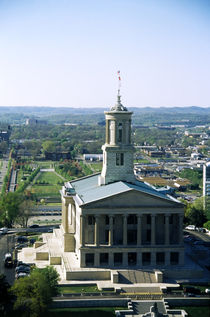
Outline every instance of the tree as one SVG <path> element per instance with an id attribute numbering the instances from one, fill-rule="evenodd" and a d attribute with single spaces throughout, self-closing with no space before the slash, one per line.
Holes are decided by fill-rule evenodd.
<path id="1" fill-rule="evenodd" d="M 55 152 L 56 148 L 55 143 L 52 141 L 45 141 L 42 145 L 43 151 L 46 152 Z"/>
<path id="2" fill-rule="evenodd" d="M 57 294 L 58 272 L 52 267 L 47 267 L 44 269 L 34 269 L 31 274 L 32 275 L 16 280 L 11 289 L 16 298 L 14 305 L 14 309 L 21 311 L 23 317 L 38 317 L 46 311 L 48 306 L 51 302 L 53 296 Z"/>
<path id="3" fill-rule="evenodd" d="M 0 277 L 0 314 L 3 313 L 3 317 L 6 313 L 6 311 L 9 307 L 11 302 L 11 296 L 9 292 L 10 285 L 8 283 L 6 279 L 5 275 L 1 274 Z"/>
<path id="4" fill-rule="evenodd" d="M 203 208 L 196 208 L 194 204 L 188 204 L 186 209 L 185 216 L 188 223 L 191 224 L 195 225 L 197 227 L 202 227 L 203 225 L 206 221 L 207 220 Z"/>
<path id="5" fill-rule="evenodd" d="M 2 196 L 0 203 L 0 220 L 3 224 L 4 225 L 11 228 L 14 223 L 19 214 L 19 211 L 20 205 L 23 201 L 24 199 L 22 195 L 18 193 L 14 192 L 9 192 L 9 193 Z"/>
<path id="6" fill-rule="evenodd" d="M 58 272 L 54 269 L 55 268 L 51 266 L 47 266 L 43 269 L 40 269 L 36 268 L 35 271 L 37 271 L 41 273 L 45 278 L 47 278 L 48 283 L 50 287 L 50 290 L 51 296 L 55 296 L 59 294 L 58 287 L 58 282 L 60 278 Z"/>
<path id="7" fill-rule="evenodd" d="M 32 200 L 26 199 L 24 200 L 23 200 L 19 207 L 19 212 L 16 221 L 19 224 L 23 227 L 27 227 L 29 218 L 32 216 L 33 209 L 34 203 Z"/>

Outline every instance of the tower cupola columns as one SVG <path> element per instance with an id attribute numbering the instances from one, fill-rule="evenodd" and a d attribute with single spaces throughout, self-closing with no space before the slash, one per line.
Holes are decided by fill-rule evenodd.
<path id="1" fill-rule="evenodd" d="M 133 156 L 134 148 L 131 142 L 131 120 L 132 112 L 129 112 L 126 107 L 123 106 L 121 102 L 121 97 L 118 90 L 117 102 L 116 105 L 112 107 L 110 111 L 105 112 L 106 126 L 106 139 L 105 143 L 102 147 L 103 153 L 103 166 L 101 174 L 99 177 L 99 185 L 104 185 L 118 181 L 134 182 L 135 178 L 133 170 Z"/>

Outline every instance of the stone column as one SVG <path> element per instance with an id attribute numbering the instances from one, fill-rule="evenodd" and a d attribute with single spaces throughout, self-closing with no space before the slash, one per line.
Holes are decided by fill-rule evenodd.
<path id="1" fill-rule="evenodd" d="M 124 214 L 123 217 L 123 245 L 126 246 L 127 246 L 127 219 L 128 215 L 126 214 Z"/>
<path id="2" fill-rule="evenodd" d="M 113 215 L 110 215 L 109 218 L 109 245 L 112 246 L 113 244 Z"/>
<path id="3" fill-rule="evenodd" d="M 170 253 L 171 252 L 167 251 L 165 253 L 165 265 L 170 265 Z"/>
<path id="4" fill-rule="evenodd" d="M 107 120 L 106 121 L 106 143 L 108 144 L 110 140 L 110 138 L 109 133 L 110 135 L 109 126 L 109 122 L 111 121 Z"/>
<path id="5" fill-rule="evenodd" d="M 179 244 L 183 244 L 183 217 L 185 217 L 181 214 L 179 214 Z"/>
<path id="6" fill-rule="evenodd" d="M 98 246 L 99 246 L 99 216 L 97 216 L 99 215 L 95 216 L 95 245 Z"/>
<path id="7" fill-rule="evenodd" d="M 156 230 L 156 225 L 155 221 L 156 219 L 156 215 L 151 215 L 151 243 L 153 246 L 156 242 L 156 232 L 155 228 Z"/>
<path id="8" fill-rule="evenodd" d="M 85 244 L 85 235 L 84 231 L 85 225 L 85 217 L 84 215 L 80 215 L 80 243 L 82 248 Z"/>
<path id="9" fill-rule="evenodd" d="M 154 266 L 156 265 L 156 252 L 152 251 L 151 252 L 151 265 Z"/>
<path id="10" fill-rule="evenodd" d="M 123 252 L 123 266 L 126 267 L 128 266 L 128 253 L 127 252 Z"/>
<path id="11" fill-rule="evenodd" d="M 142 233 L 142 227 L 141 229 L 142 223 L 142 215 L 139 215 L 138 213 L 137 218 L 137 244 L 139 247 L 142 243 L 141 235 Z"/>
<path id="12" fill-rule="evenodd" d="M 179 265 L 184 265 L 185 259 L 185 251 L 183 250 L 184 251 L 180 251 L 179 254 Z"/>
<path id="13" fill-rule="evenodd" d="M 94 267 L 99 267 L 99 253 L 97 252 L 95 252 L 94 257 Z"/>
<path id="14" fill-rule="evenodd" d="M 114 256 L 113 252 L 109 252 L 109 266 L 112 267 L 114 266 Z"/>
<path id="15" fill-rule="evenodd" d="M 66 202 L 65 201 L 64 210 L 64 232 L 67 233 L 68 233 L 68 208 L 69 204 Z"/>
<path id="16" fill-rule="evenodd" d="M 165 245 L 171 244 L 170 243 L 169 228 L 169 220 L 170 214 L 165 214 Z"/>
<path id="17" fill-rule="evenodd" d="M 137 255 L 137 265 L 140 267 L 142 267 L 142 252 L 138 252 Z"/>

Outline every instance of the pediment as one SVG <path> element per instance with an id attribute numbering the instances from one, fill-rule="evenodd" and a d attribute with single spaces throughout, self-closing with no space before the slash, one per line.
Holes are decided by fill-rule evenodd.
<path id="1" fill-rule="evenodd" d="M 98 200 L 90 202 L 85 205 L 89 208 L 112 208 L 114 207 L 119 208 L 134 207 L 132 208 L 151 207 L 162 207 L 166 208 L 167 207 L 171 207 L 182 208 L 182 204 L 179 203 L 175 201 L 150 194 L 146 193 L 133 189 L 132 189 L 125 192 L 116 194 L 117 195 L 111 195 L 105 198 Z"/>

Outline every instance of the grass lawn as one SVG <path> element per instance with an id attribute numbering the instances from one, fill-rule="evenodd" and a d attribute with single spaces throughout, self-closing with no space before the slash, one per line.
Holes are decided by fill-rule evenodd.
<path id="1" fill-rule="evenodd" d="M 61 180 L 63 179 L 58 176 L 53 172 L 41 172 L 38 178 L 37 177 L 37 181 L 44 181 L 52 185 L 57 184 L 57 182 L 63 181 Z"/>
<path id="2" fill-rule="evenodd" d="M 50 161 L 38 161 L 34 162 L 39 166 L 41 167 L 39 168 L 53 168 L 55 163 L 56 162 Z"/>
<path id="3" fill-rule="evenodd" d="M 96 284 L 93 284 L 89 285 L 80 285 L 66 286 L 62 286 L 59 288 L 60 292 L 64 294 L 69 293 L 79 293 L 96 292 L 100 292 L 99 289 L 98 289 Z"/>
<path id="4" fill-rule="evenodd" d="M 59 182 L 62 182 L 62 179 L 53 172 L 41 172 L 39 176 L 36 181 L 39 182 L 44 182 L 47 184 L 33 184 L 32 189 L 32 193 L 34 193 L 38 196 L 44 197 L 48 196 L 49 197 L 59 197 L 60 199 L 60 194 L 59 192 L 61 188 L 62 185 L 57 183 Z"/>
<path id="5" fill-rule="evenodd" d="M 182 284 L 184 290 L 185 287 L 194 287 L 200 289 L 201 292 L 205 292 L 205 289 L 208 288 L 209 288 L 209 284 L 203 285 L 199 285 L 193 284 L 195 285 L 189 284 L 191 285 L 187 284 Z"/>
<path id="6" fill-rule="evenodd" d="M 45 314 L 45 317 L 70 317 L 68 316 L 75 317 L 96 317 L 100 316 L 101 317 L 115 317 L 115 310 L 125 309 L 125 307 L 115 307 L 117 308 L 111 307 L 96 307 L 92 308 L 72 308 L 54 309 L 50 309 L 48 313 Z"/>
<path id="7" fill-rule="evenodd" d="M 184 310 L 188 313 L 188 317 L 206 317 L 210 316 L 210 307 L 206 306 L 203 307 L 201 306 L 192 307 L 188 306 L 184 306 L 182 307 L 175 307 L 171 308 L 170 306 L 170 309 L 180 309 Z"/>
<path id="8" fill-rule="evenodd" d="M 97 162 L 95 163 L 87 163 L 92 167 L 90 168 L 96 172 L 100 172 L 102 169 L 102 162 Z"/>

